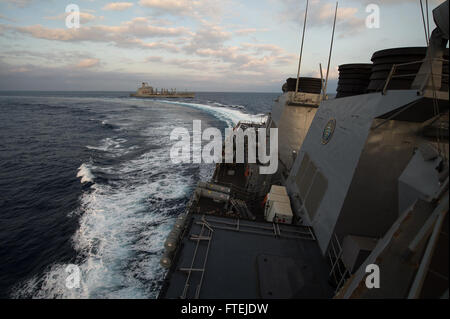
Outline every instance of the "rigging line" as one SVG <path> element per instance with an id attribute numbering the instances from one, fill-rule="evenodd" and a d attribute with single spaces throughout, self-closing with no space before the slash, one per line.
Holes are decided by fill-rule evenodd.
<path id="1" fill-rule="evenodd" d="M 324 91 L 323 93 L 324 87 L 324 83 L 323 74 L 322 65 L 323 64 L 319 63 L 319 66 L 321 78 L 321 99 L 323 99 L 325 95 Z"/>
<path id="2" fill-rule="evenodd" d="M 420 4 L 422 17 L 424 28 L 425 35 L 426 39 L 427 47 L 429 44 L 429 39 L 428 37 L 426 25 L 424 12 L 422 0 L 420 0 Z"/>
<path id="3" fill-rule="evenodd" d="M 435 81 L 433 68 L 433 64 L 435 60 L 433 57 L 434 56 L 432 46 L 427 49 L 430 51 L 429 56 L 429 60 L 431 80 L 431 86 L 433 95 L 432 99 L 434 116 L 435 116 L 440 119 L 440 112 L 439 103 L 437 99 L 437 89 Z M 443 150 L 443 145 L 441 145 L 441 137 L 443 137 L 443 132 L 441 123 L 439 123 L 437 128 L 437 132 L 436 136 L 438 152 L 441 157 L 445 153 Z M 442 74 L 441 76 L 441 86 L 442 84 Z"/>

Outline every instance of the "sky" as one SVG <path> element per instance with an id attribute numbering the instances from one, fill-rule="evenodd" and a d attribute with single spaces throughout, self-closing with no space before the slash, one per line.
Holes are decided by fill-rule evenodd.
<path id="1" fill-rule="evenodd" d="M 287 77 L 296 77 L 306 0 L 145 0 L 116 2 L 97 0 L 0 0 L 0 90 L 134 91 L 144 80 L 154 87 L 175 88 L 182 90 L 226 92 L 281 92 L 281 87 Z M 335 38 L 329 76 L 329 93 L 336 90 L 339 65 L 347 63 L 369 63 L 373 52 L 387 48 L 426 45 L 419 0 L 340 0 L 339 5 Z M 320 76 L 319 63 L 326 70 L 327 66 L 336 1 L 310 0 L 300 76 Z M 66 24 L 66 6 L 76 4 L 80 10 L 80 28 L 68 28 Z M 365 11 L 370 3 L 379 7 L 379 28 L 368 28 L 365 21 L 371 13 Z M 433 29 L 431 10 L 444 0 L 429 0 L 430 24 Z"/>

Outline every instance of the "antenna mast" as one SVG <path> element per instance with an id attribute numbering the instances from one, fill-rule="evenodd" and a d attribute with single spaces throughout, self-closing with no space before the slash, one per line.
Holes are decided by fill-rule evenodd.
<path id="1" fill-rule="evenodd" d="M 430 32 L 430 28 L 429 13 L 428 0 L 426 0 L 426 4 L 427 20 L 427 27 L 428 39 L 431 35 Z"/>
<path id="2" fill-rule="evenodd" d="M 298 70 L 297 75 L 296 88 L 295 93 L 297 93 L 299 88 L 299 83 L 301 64 L 302 56 L 304 40 L 306 26 L 307 16 L 308 10 L 309 0 L 307 0 L 305 14 L 304 21 L 302 38 L 300 54 L 299 59 Z"/>
<path id="3" fill-rule="evenodd" d="M 429 45 L 429 35 L 427 29 L 426 23 L 424 10 L 423 5 L 423 4 L 422 0 L 420 0 L 420 5 L 421 9 L 422 17 L 424 28 L 426 40 L 427 46 Z"/>
<path id="4" fill-rule="evenodd" d="M 327 86 L 329 76 L 329 72 L 331 59 L 332 52 L 334 40 L 335 28 L 337 15 L 338 7 L 338 2 L 336 2 L 336 6 L 334 20 L 332 36 L 330 50 L 327 70 L 325 83 L 324 90 L 324 98 L 326 98 Z"/>
<path id="5" fill-rule="evenodd" d="M 322 68 L 322 64 L 320 62 L 319 65 L 321 80 L 321 96 L 324 97 L 325 95 L 324 91 L 323 93 L 324 85 L 323 72 Z"/>

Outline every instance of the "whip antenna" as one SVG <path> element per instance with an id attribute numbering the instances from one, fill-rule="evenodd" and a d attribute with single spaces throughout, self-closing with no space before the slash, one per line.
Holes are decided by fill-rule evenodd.
<path id="1" fill-rule="evenodd" d="M 423 4 L 422 0 L 420 0 L 420 5 L 421 9 L 422 17 L 424 28 L 426 40 L 427 46 L 429 45 L 429 40 L 426 24 L 424 11 Z"/>
<path id="2" fill-rule="evenodd" d="M 297 93 L 298 92 L 299 84 L 300 73 L 302 56 L 303 49 L 304 39 L 305 34 L 307 17 L 308 11 L 309 0 L 307 0 L 305 14 L 304 21 L 302 38 L 300 54 L 299 59 L 298 70 L 297 75 L 296 88 L 295 92 Z"/>
<path id="3" fill-rule="evenodd" d="M 332 35 L 330 50 L 328 62 L 326 77 L 324 89 L 324 98 L 326 97 L 327 85 L 329 76 L 329 72 L 331 60 L 332 51 L 334 42 L 334 38 L 336 21 L 338 8 L 338 2 L 336 2 L 336 6 L 334 20 Z"/>

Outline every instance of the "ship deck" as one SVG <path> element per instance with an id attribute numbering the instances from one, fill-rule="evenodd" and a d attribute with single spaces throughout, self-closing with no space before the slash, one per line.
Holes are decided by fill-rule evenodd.
<path id="1" fill-rule="evenodd" d="M 328 283 L 329 265 L 321 254 L 319 247 L 310 228 L 290 225 L 284 225 L 197 214 L 192 214 L 190 220 L 160 294 L 159 298 L 210 298 L 214 299 L 239 298 L 328 298 L 333 296 L 333 289 Z"/>
<path id="2" fill-rule="evenodd" d="M 206 196 L 197 198 L 190 207 L 185 229 L 171 260 L 171 264 L 158 298 L 215 299 L 244 299 L 275 298 L 279 299 L 300 298 L 331 298 L 335 291 L 328 281 L 330 270 L 329 264 L 321 252 L 311 227 L 271 223 L 264 221 L 263 202 L 264 197 L 259 195 L 258 189 L 249 189 L 247 181 L 246 164 L 222 164 L 217 165 L 211 182 L 229 187 L 231 199 L 227 202 L 211 199 Z"/>

